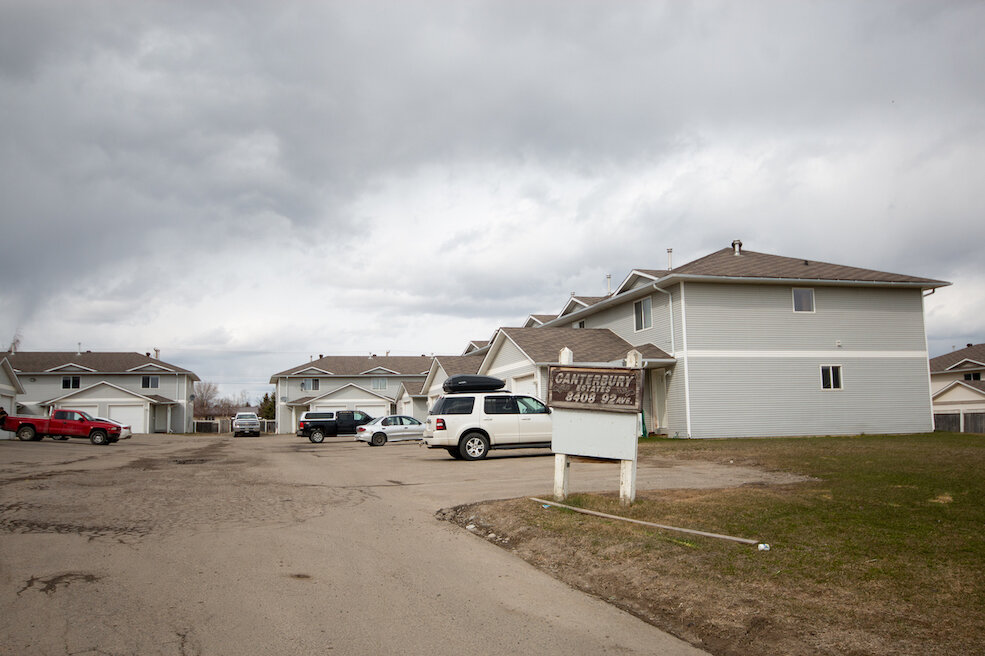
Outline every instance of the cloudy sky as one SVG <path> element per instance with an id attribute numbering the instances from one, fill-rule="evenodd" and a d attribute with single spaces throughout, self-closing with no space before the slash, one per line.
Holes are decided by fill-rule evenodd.
<path id="1" fill-rule="evenodd" d="M 985 339 L 985 3 L 940 1 L 712 2 L 550 2 L 82 1 L 0 0 L 0 347 L 18 336 L 23 350 L 162 350 L 162 359 L 189 368 L 229 393 L 263 394 L 271 374 L 324 354 L 456 354 L 502 325 L 517 325 L 530 313 L 557 313 L 571 292 L 601 296 L 609 273 L 616 285 L 634 268 L 663 268 L 671 247 L 678 265 L 741 240 L 752 250 L 953 281 L 925 301 L 931 355 Z"/>

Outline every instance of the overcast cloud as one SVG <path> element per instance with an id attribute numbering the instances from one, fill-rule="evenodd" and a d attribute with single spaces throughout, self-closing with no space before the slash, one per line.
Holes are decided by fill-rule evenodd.
<path id="1" fill-rule="evenodd" d="M 529 313 L 557 313 L 571 294 L 603 295 L 607 273 L 617 285 L 633 268 L 663 268 L 670 247 L 678 265 L 741 240 L 751 250 L 949 280 L 925 302 L 931 355 L 985 340 L 985 220 L 985 3 L 979 2 L 444 2 L 133 2 L 0 0 L 0 307 L 0 347 L 19 334 L 23 350 L 162 350 L 162 359 L 188 368 L 230 393 L 263 394 L 270 375 L 321 354 L 456 354 L 502 325 L 518 325 Z"/>

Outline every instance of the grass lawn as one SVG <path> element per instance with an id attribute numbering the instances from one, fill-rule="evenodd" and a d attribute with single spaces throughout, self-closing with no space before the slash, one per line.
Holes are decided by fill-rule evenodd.
<path id="1" fill-rule="evenodd" d="M 809 482 L 779 486 L 745 486 L 738 488 L 640 491 L 633 507 L 621 508 L 617 495 L 572 495 L 567 504 L 647 521 L 761 540 L 771 545 L 771 550 L 596 518 L 519 499 L 472 507 L 468 511 L 525 559 L 715 654 L 777 653 L 797 654 L 985 654 L 985 437 L 937 433 L 920 435 L 738 440 L 643 440 L 640 445 L 640 461 L 672 466 L 674 460 L 709 460 L 725 466 L 749 466 L 810 476 Z"/>

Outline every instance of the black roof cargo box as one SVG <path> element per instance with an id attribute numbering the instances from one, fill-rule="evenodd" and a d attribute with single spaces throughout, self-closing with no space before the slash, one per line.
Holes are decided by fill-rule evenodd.
<path id="1" fill-rule="evenodd" d="M 445 380 L 443 386 L 443 390 L 447 393 L 472 392 L 488 392 L 500 390 L 505 387 L 505 381 L 494 377 L 478 375 L 454 375 Z"/>

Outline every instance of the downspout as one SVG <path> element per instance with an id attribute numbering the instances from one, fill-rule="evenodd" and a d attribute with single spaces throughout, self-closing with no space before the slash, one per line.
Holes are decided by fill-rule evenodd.
<path id="1" fill-rule="evenodd" d="M 687 436 L 690 438 L 692 434 L 691 421 L 691 412 L 690 393 L 688 349 L 686 327 L 686 311 L 685 288 L 684 282 L 681 281 L 682 328 L 682 336 L 684 356 L 684 372 L 686 423 Z"/>
<path id="2" fill-rule="evenodd" d="M 668 305 L 671 341 L 671 355 L 676 357 L 676 350 L 674 330 L 673 312 L 672 303 L 672 293 L 657 286 L 656 281 L 651 285 L 654 290 L 668 295 Z"/>

